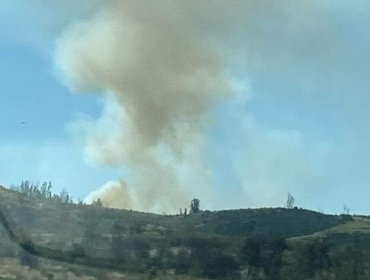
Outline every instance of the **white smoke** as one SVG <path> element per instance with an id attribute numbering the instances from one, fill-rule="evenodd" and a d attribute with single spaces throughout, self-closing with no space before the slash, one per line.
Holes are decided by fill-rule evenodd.
<path id="1" fill-rule="evenodd" d="M 255 94 L 303 95 L 312 96 L 318 92 L 335 92 L 345 84 L 343 78 L 348 72 L 346 67 L 352 65 L 354 59 L 346 59 L 346 48 L 338 35 L 337 26 L 327 6 L 316 1 L 220 1 L 128 1 L 108 0 L 93 2 L 97 10 L 93 17 L 72 23 L 58 39 L 55 60 L 67 86 L 78 92 L 101 92 L 105 97 L 105 105 L 101 117 L 95 121 L 76 121 L 75 126 L 82 135 L 86 158 L 97 165 L 121 167 L 125 172 L 124 178 L 133 208 L 156 211 L 176 211 L 180 207 L 185 207 L 192 197 L 206 198 L 211 192 L 211 172 L 204 162 L 204 148 L 207 144 L 206 130 L 212 122 L 211 110 L 220 102 L 230 98 L 232 91 L 236 92 L 234 103 L 245 102 L 250 96 L 243 95 L 250 86 L 261 91 Z M 316 176 L 305 135 L 294 128 L 283 131 L 255 122 L 243 122 L 245 108 L 241 109 L 239 130 L 245 133 L 230 132 L 230 138 L 240 138 L 230 161 L 235 167 L 236 176 L 244 195 L 254 192 L 260 193 L 253 201 L 253 205 L 273 201 L 278 194 L 272 189 L 285 191 L 290 186 L 296 188 L 305 181 L 311 182 Z M 236 86 L 225 73 L 225 68 L 240 78 Z M 356 81 L 360 70 L 353 72 L 351 80 Z M 104 188 L 102 194 L 116 188 Z M 225 125 L 237 127 L 233 122 Z"/>
<path id="2" fill-rule="evenodd" d="M 121 209 L 130 209 L 133 205 L 132 198 L 129 190 L 124 182 L 114 181 L 110 181 L 105 184 L 99 190 L 91 192 L 85 200 L 86 203 L 91 203 L 100 199 L 101 199 L 103 206 L 105 207 Z"/>
<path id="3" fill-rule="evenodd" d="M 229 92 L 228 84 L 219 56 L 199 38 L 192 28 L 190 16 L 182 14 L 176 2 L 155 2 L 108 1 L 92 19 L 75 23 L 59 38 L 56 54 L 56 64 L 64 76 L 67 85 L 77 91 L 100 91 L 108 97 L 102 116 L 95 122 L 82 124 L 85 137 L 84 142 L 87 158 L 98 165 L 123 166 L 130 171 L 127 179 L 128 189 L 140 198 L 133 207 L 140 209 L 159 211 L 165 210 L 176 211 L 180 205 L 186 205 L 194 195 L 202 196 L 210 185 L 206 167 L 202 164 L 203 132 L 205 125 L 210 121 L 208 113 L 216 103 L 226 97 Z M 106 187 L 102 192 L 107 193 Z"/>

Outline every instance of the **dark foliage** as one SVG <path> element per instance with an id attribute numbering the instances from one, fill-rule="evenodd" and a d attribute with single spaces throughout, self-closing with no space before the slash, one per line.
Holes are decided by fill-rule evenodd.
<path id="1" fill-rule="evenodd" d="M 241 255 L 242 259 L 248 266 L 248 274 L 252 277 L 258 275 L 262 270 L 267 279 L 280 279 L 280 271 L 283 265 L 283 252 L 287 249 L 287 245 L 285 239 L 280 237 L 274 237 L 256 236 L 254 237 L 246 238 L 243 246 L 241 249 Z"/>
<path id="2" fill-rule="evenodd" d="M 191 202 L 190 213 L 198 213 L 200 209 L 200 200 L 196 198 L 194 198 Z"/>

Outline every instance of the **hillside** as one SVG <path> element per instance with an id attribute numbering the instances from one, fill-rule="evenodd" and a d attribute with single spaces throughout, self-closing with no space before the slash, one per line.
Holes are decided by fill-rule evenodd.
<path id="1" fill-rule="evenodd" d="M 271 253 L 266 244 L 274 244 L 278 241 L 287 243 L 281 247 L 281 258 L 285 258 L 286 263 L 294 263 L 293 255 L 314 240 L 324 240 L 336 245 L 335 249 L 341 249 L 357 240 L 370 245 L 370 221 L 365 217 L 356 217 L 329 215 L 302 209 L 269 208 L 216 211 L 203 211 L 189 215 L 161 215 L 125 210 L 110 209 L 96 206 L 64 203 L 50 199 L 29 197 L 23 194 L 0 187 L 0 218 L 2 226 L 0 232 L 0 242 L 3 257 L 17 257 L 21 250 L 32 256 L 51 262 L 63 263 L 68 266 L 79 266 L 73 270 L 89 272 L 93 278 L 105 271 L 103 279 L 132 279 L 145 277 L 163 279 L 195 279 L 199 277 L 229 279 L 249 279 L 248 264 L 248 249 L 246 253 L 242 250 L 250 240 L 259 241 L 261 246 L 260 251 L 266 250 Z M 115 277 L 107 277 L 112 271 L 116 271 Z M 131 277 L 125 278 L 122 273 L 130 273 Z M 265 269 L 263 275 L 267 276 Z"/>

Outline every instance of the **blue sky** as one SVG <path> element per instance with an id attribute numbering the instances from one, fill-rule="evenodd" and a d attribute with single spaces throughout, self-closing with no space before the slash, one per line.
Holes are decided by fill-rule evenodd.
<path id="1" fill-rule="evenodd" d="M 341 1 L 308 5 L 300 4 L 286 4 L 278 0 L 276 5 L 251 7 L 247 18 L 230 9 L 233 18 L 219 18 L 220 24 L 207 16 L 213 11 L 202 10 L 194 13 L 194 22 L 202 27 L 198 30 L 211 46 L 215 46 L 232 83 L 242 85 L 232 90 L 234 96 L 210 109 L 214 122 L 205 129 L 206 151 L 201 161 L 211 173 L 212 194 L 206 198 L 214 202 L 203 204 L 213 208 L 235 208 L 283 205 L 288 191 L 294 195 L 298 206 L 339 213 L 345 203 L 356 213 L 369 213 L 370 179 L 370 124 L 370 81 L 370 39 L 369 22 L 370 6 L 364 0 L 353 3 Z M 56 191 L 66 188 L 75 198 L 83 198 L 110 180 L 121 180 L 125 175 L 125 166 L 93 164 L 87 158 L 83 146 L 76 138 L 75 132 L 71 127 L 83 120 L 94 126 L 105 110 L 106 97 L 98 90 L 84 94 L 76 93 L 55 66 L 55 46 L 62 34 L 77 20 L 87 20 L 101 8 L 78 1 L 86 6 L 74 9 L 74 1 L 58 2 L 54 5 L 40 0 L 32 7 L 25 1 L 5 1 L 0 10 L 0 183 L 6 185 L 16 184 L 25 178 L 34 181 L 52 180 Z"/>
<path id="2" fill-rule="evenodd" d="M 86 114 L 92 117 L 97 116 L 101 109 L 99 96 L 83 96 L 71 93 L 60 81 L 55 73 L 49 47 L 41 48 L 34 43 L 30 34 L 29 39 L 24 35 L 31 31 L 37 37 L 45 36 L 45 46 L 53 44 L 43 32 L 37 29 L 33 19 L 27 20 L 21 24 L 22 16 L 27 14 L 24 10 L 27 3 L 9 1 L 0 8 L 5 12 L 7 8 L 12 14 L 20 15 L 8 20 L 4 16 L 0 31 L 0 92 L 0 102 L 1 106 L 0 121 L 1 141 L 0 139 L 1 161 L 0 171 L 1 177 L 1 184 L 8 186 L 12 184 L 18 184 L 23 180 L 30 180 L 34 182 L 53 181 L 56 193 L 65 188 L 71 193 L 75 199 L 85 197 L 90 190 L 98 187 L 113 177 L 117 176 L 117 172 L 112 169 L 97 169 L 86 164 L 83 159 L 82 151 L 74 142 L 66 127 L 69 122 L 75 118 L 76 114 Z"/>

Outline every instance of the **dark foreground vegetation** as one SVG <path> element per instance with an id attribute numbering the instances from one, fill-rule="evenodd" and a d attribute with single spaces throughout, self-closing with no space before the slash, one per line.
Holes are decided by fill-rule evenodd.
<path id="1" fill-rule="evenodd" d="M 326 215 L 317 212 L 290 207 L 280 208 L 247 209 L 211 212 L 199 210 L 199 200 L 193 200 L 190 209 L 191 214 L 163 215 L 105 208 L 98 201 L 91 205 L 81 203 L 74 203 L 67 193 L 53 195 L 51 184 L 33 185 L 25 182 L 11 190 L 0 187 L 0 279 L 181 279 L 295 279 L 370 279 L 370 218 L 346 215 Z"/>

